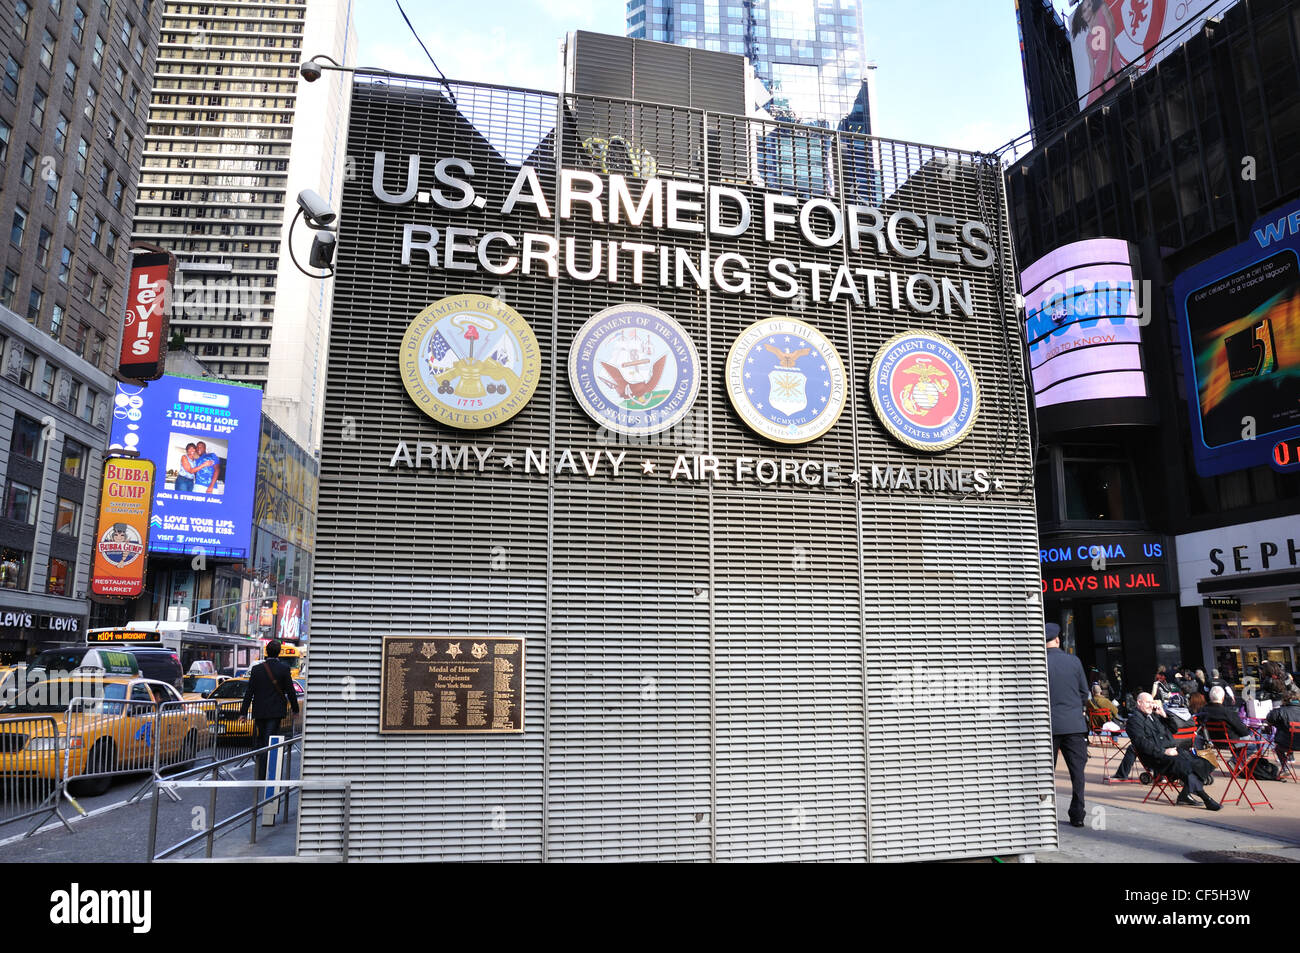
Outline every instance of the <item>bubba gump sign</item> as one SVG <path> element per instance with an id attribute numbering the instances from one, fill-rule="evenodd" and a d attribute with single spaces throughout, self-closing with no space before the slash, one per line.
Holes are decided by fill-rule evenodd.
<path id="1" fill-rule="evenodd" d="M 102 602 L 113 602 L 137 597 L 143 593 L 150 517 L 156 466 L 151 461 L 131 458 L 109 457 L 105 462 L 90 584 L 91 599 Z"/>

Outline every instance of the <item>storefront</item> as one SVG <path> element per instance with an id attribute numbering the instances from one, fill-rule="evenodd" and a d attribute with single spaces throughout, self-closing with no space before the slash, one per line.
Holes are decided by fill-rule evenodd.
<path id="1" fill-rule="evenodd" d="M 33 651 L 53 643 L 75 642 L 83 639 L 86 629 L 86 615 L 44 611 L 7 604 L 0 604 L 0 664 L 8 664 L 24 660 Z"/>
<path id="2" fill-rule="evenodd" d="M 1043 535 L 1040 550 L 1045 617 L 1062 625 L 1062 647 L 1081 658 L 1090 679 L 1104 676 L 1121 696 L 1148 682 L 1158 665 L 1175 666 L 1187 660 L 1178 633 L 1174 578 L 1168 556 L 1170 548 L 1166 537 L 1150 534 L 1085 535 L 1062 533 Z"/>
<path id="3" fill-rule="evenodd" d="M 1244 686 L 1246 678 L 1258 678 L 1258 665 L 1264 661 L 1277 661 L 1293 672 L 1299 660 L 1296 618 L 1300 618 L 1300 535 L 1296 517 L 1285 517 L 1183 535 L 1175 539 L 1181 585 L 1180 605 L 1198 610 L 1204 655 L 1227 679 Z"/>

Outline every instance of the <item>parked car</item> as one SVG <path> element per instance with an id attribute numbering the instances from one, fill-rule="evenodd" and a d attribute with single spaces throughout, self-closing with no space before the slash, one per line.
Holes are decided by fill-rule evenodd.
<path id="1" fill-rule="evenodd" d="M 27 686 L 11 703 L 0 708 L 0 779 L 42 778 L 56 783 L 64 778 L 65 758 L 69 779 L 80 774 L 151 768 L 158 747 L 167 764 L 193 762 L 209 729 L 204 714 L 178 706 L 158 712 L 160 704 L 183 701 L 174 687 L 164 682 L 121 675 L 102 675 L 82 672 L 73 676 L 46 678 Z M 69 791 L 79 796 L 103 793 L 112 781 L 108 776 L 70 782 Z M 53 717 L 58 729 L 58 737 L 33 737 L 28 718 Z"/>

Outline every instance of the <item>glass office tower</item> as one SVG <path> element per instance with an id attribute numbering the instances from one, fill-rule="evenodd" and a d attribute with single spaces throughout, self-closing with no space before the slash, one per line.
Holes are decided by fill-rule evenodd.
<path id="1" fill-rule="evenodd" d="M 746 0 L 730 3 L 713 0 L 630 0 L 627 6 L 627 36 L 745 55 L 772 97 L 766 108 L 775 118 L 836 128 L 854 111 L 865 81 L 865 61 L 860 0 Z M 860 124 L 865 96 L 856 110 Z M 870 132 L 870 116 L 866 116 L 866 128 L 854 130 Z"/>

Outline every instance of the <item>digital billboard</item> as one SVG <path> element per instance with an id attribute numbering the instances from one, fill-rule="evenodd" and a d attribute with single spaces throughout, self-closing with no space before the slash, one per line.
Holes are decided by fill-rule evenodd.
<path id="1" fill-rule="evenodd" d="M 1070 10 L 1067 18 L 1080 108 L 1087 108 L 1113 86 L 1118 76 L 1130 69 L 1145 71 L 1200 30 L 1206 21 L 1232 6 L 1237 0 L 1213 0 L 1199 3 L 1176 0 L 1082 0 Z"/>
<path id="2" fill-rule="evenodd" d="M 1300 201 L 1258 219 L 1251 230 L 1249 240 L 1180 274 L 1173 285 L 1183 347 L 1194 458 L 1198 473 L 1205 477 L 1268 463 L 1279 465 L 1273 448 L 1300 435 Z"/>
<path id="3" fill-rule="evenodd" d="M 114 402 L 111 438 L 113 448 L 135 451 L 159 467 L 149 528 L 148 550 L 157 553 L 202 553 L 213 557 L 247 558 L 250 544 L 252 504 L 260 430 L 262 392 L 257 388 L 225 382 L 167 376 L 147 385 L 118 383 Z"/>
<path id="4" fill-rule="evenodd" d="M 1134 272 L 1132 248 L 1126 241 L 1105 238 L 1086 240 L 1059 247 L 1032 264 L 1021 273 L 1021 286 L 1025 301 L 1026 333 L 1036 407 L 1101 399 L 1147 397 L 1141 352 L 1141 323 L 1138 306 L 1138 287 Z"/>

